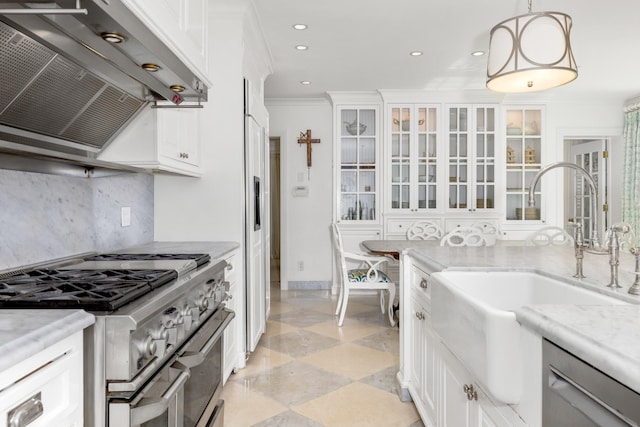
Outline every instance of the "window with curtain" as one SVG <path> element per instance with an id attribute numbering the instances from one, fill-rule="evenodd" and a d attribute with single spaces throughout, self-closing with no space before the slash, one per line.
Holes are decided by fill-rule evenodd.
<path id="1" fill-rule="evenodd" d="M 640 103 L 636 103 L 625 108 L 623 137 L 624 145 L 624 162 L 623 183 L 622 206 L 622 220 L 630 225 L 635 236 L 640 236 Z"/>

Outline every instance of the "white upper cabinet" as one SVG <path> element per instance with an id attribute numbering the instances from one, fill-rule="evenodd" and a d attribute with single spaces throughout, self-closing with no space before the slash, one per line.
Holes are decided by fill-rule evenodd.
<path id="1" fill-rule="evenodd" d="M 99 159 L 130 165 L 157 172 L 166 172 L 197 177 L 201 175 L 199 165 L 199 150 L 201 138 L 201 120 L 202 108 L 152 108 L 148 107 L 112 142 L 100 153 Z M 160 103 L 161 106 L 169 103 Z"/>
<path id="2" fill-rule="evenodd" d="M 438 168 L 437 161 L 439 150 L 439 130 L 438 121 L 440 108 L 436 105 L 414 104 L 389 104 L 387 112 L 387 160 L 390 170 L 386 173 L 389 178 L 388 208 L 392 212 L 413 212 L 433 210 L 438 209 Z"/>
<path id="3" fill-rule="evenodd" d="M 209 87 L 211 87 L 208 71 L 208 35 L 207 30 L 208 0 L 121 0 L 125 5 L 161 40 Z"/>
<path id="4" fill-rule="evenodd" d="M 496 123 L 498 110 L 496 105 L 448 105 L 447 110 L 447 118 L 446 127 L 448 145 L 447 156 L 447 188 L 447 206 L 448 211 L 463 212 L 490 211 L 494 210 L 496 202 L 496 169 L 497 127 Z"/>

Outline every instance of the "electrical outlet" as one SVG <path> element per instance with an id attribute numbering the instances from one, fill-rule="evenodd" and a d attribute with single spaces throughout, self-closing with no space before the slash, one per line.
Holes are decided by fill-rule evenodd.
<path id="1" fill-rule="evenodd" d="M 121 207 L 121 226 L 123 227 L 127 227 L 131 225 L 131 208 L 129 207 Z"/>
<path id="2" fill-rule="evenodd" d="M 298 270 L 300 271 L 304 271 L 304 263 L 303 261 L 299 261 L 298 264 Z"/>

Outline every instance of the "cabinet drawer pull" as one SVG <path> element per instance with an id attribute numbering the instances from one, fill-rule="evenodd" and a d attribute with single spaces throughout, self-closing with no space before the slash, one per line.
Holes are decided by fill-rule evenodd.
<path id="1" fill-rule="evenodd" d="M 422 279 L 420 283 L 420 287 L 424 289 L 427 289 L 428 287 L 428 283 L 426 279 Z"/>
<path id="2" fill-rule="evenodd" d="M 422 320 L 424 320 L 425 317 L 423 313 L 421 312 L 416 312 L 416 315 L 417 319 Z"/>
<path id="3" fill-rule="evenodd" d="M 10 411 L 7 416 L 7 423 L 8 427 L 24 427 L 30 424 L 43 414 L 43 406 L 40 391 L 22 403 Z"/>

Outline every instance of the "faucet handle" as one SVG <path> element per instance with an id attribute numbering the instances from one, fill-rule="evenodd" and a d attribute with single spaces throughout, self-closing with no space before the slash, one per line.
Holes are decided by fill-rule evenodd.
<path id="1" fill-rule="evenodd" d="M 570 218 L 567 225 L 572 228 L 574 229 L 574 243 L 577 245 L 581 245 L 584 243 L 584 239 L 582 227 L 582 223 L 577 221 L 576 222 L 574 218 Z"/>
<path id="2" fill-rule="evenodd" d="M 606 237 L 606 241 L 608 244 L 611 238 L 616 238 L 617 238 L 618 244 L 622 250 L 630 250 L 634 247 L 636 243 L 635 234 L 632 230 L 629 224 L 622 222 L 611 225 L 611 229 L 607 231 Z M 613 234 L 616 234 L 616 237 L 613 237 Z"/>

